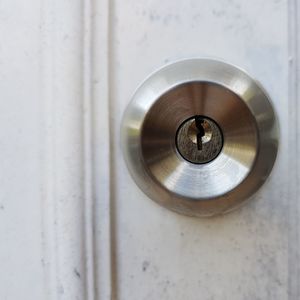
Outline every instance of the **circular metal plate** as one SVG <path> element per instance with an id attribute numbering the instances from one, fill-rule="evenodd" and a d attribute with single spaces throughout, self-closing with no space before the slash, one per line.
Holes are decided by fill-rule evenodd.
<path id="1" fill-rule="evenodd" d="M 270 173 L 276 158 L 278 143 L 278 127 L 276 117 L 268 96 L 259 84 L 243 71 L 231 65 L 218 61 L 203 59 L 192 59 L 178 62 L 167 66 L 150 76 L 137 90 L 124 115 L 122 127 L 122 142 L 125 159 L 132 176 L 140 188 L 153 200 L 174 211 L 192 216 L 209 216 L 229 211 L 238 206 L 252 195 L 264 182 Z M 213 120 L 219 127 L 222 134 L 222 146 L 218 148 L 217 156 L 205 163 L 197 164 L 183 156 L 192 157 L 197 162 L 202 156 L 187 153 L 182 156 L 183 150 L 178 151 L 178 132 L 184 123 L 194 116 L 202 116 L 208 120 Z M 208 130 L 207 137 L 203 136 L 203 142 L 210 137 Z M 188 127 L 184 132 L 190 135 Z M 214 128 L 212 122 L 209 127 Z"/>

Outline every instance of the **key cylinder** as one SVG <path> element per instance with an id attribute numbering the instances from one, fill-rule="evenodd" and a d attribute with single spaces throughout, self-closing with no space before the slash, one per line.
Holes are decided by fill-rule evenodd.
<path id="1" fill-rule="evenodd" d="M 211 119 L 207 117 L 201 116 L 195 116 L 184 121 L 179 127 L 177 131 L 176 138 L 176 146 L 178 151 L 183 158 L 192 163 L 199 164 L 207 163 L 211 161 L 216 158 L 222 149 L 223 143 L 223 135 L 221 130 L 217 123 Z"/>

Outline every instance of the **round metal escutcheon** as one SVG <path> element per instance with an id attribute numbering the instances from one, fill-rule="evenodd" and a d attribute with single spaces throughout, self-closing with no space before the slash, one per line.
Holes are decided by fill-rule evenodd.
<path id="1" fill-rule="evenodd" d="M 279 138 L 277 119 L 269 98 L 261 86 L 245 72 L 236 67 L 223 62 L 206 59 L 191 59 L 178 62 L 165 67 L 148 77 L 137 90 L 124 115 L 122 126 L 122 144 L 125 159 L 130 172 L 137 184 L 150 198 L 172 211 L 191 216 L 210 216 L 230 211 L 249 199 L 265 181 L 270 173 L 276 158 Z"/>

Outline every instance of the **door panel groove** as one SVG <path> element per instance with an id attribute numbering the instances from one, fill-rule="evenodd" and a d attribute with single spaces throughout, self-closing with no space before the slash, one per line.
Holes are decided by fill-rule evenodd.
<path id="1" fill-rule="evenodd" d="M 287 149 L 289 153 L 289 179 L 288 183 L 289 187 L 289 237 L 288 235 L 289 251 L 288 263 L 289 269 L 289 278 L 288 282 L 289 300 L 299 299 L 300 295 L 300 288 L 299 284 L 300 280 L 300 267 L 299 263 L 300 253 L 300 236 L 299 238 L 300 230 L 299 225 L 300 209 L 299 199 L 300 189 L 299 185 L 300 179 L 300 163 L 298 158 L 300 151 L 299 128 L 300 130 L 299 112 L 300 114 L 299 97 L 300 93 L 299 76 L 300 64 L 299 60 L 300 48 L 300 40 L 299 36 L 300 30 L 300 23 L 299 19 L 300 13 L 300 7 L 297 0 L 289 0 L 288 15 L 289 13 L 289 37 L 289 97 L 288 101 L 289 105 L 288 133 L 289 137 L 289 145 Z M 284 131 L 282 134 L 286 134 Z"/>

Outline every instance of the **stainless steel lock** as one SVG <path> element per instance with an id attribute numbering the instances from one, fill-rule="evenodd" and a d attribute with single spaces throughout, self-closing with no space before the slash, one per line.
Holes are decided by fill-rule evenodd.
<path id="1" fill-rule="evenodd" d="M 124 156 L 131 174 L 138 185 L 151 199 L 176 212 L 192 216 L 209 216 L 230 211 L 251 197 L 265 181 L 270 173 L 276 158 L 278 146 L 278 125 L 272 105 L 266 93 L 260 85 L 243 71 L 231 65 L 219 61 L 204 59 L 192 59 L 178 62 L 167 66 L 150 76 L 137 90 L 124 115 L 122 126 L 122 141 Z"/>

